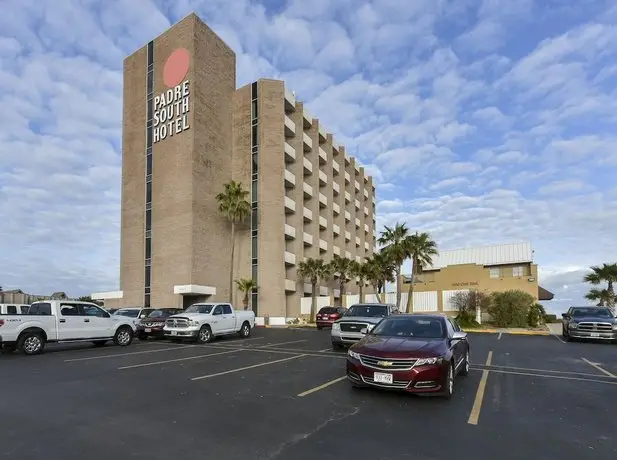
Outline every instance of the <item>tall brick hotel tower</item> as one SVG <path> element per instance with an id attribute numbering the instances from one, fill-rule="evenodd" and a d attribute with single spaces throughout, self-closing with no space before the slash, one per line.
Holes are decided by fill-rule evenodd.
<path id="1" fill-rule="evenodd" d="M 282 81 L 263 79 L 236 90 L 236 61 L 234 52 L 193 13 L 127 58 L 124 63 L 123 140 L 120 290 L 92 295 L 113 306 L 185 307 L 199 301 L 228 301 L 231 241 L 229 223 L 218 211 L 215 197 L 231 179 L 240 182 L 249 191 L 253 214 L 237 232 L 234 277 L 256 279 L 260 289 L 252 295 L 251 305 L 258 315 L 281 319 L 300 316 L 300 298 L 311 295 L 311 287 L 296 276 L 296 266 L 305 256 L 330 261 L 335 254 L 359 261 L 372 254 L 375 244 L 375 189 L 371 178 L 309 113 Z M 317 294 L 332 297 L 341 295 L 332 283 L 324 283 Z M 234 303 L 241 307 L 243 294 L 233 291 Z M 349 282 L 349 294 L 358 289 Z"/>

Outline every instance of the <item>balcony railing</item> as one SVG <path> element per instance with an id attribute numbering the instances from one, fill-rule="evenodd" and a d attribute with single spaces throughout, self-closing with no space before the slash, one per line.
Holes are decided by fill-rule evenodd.
<path id="1" fill-rule="evenodd" d="M 327 251 L 328 247 L 328 245 L 326 241 L 322 239 L 320 239 L 319 242 L 319 246 L 320 252 L 324 252 Z"/>
<path id="2" fill-rule="evenodd" d="M 368 200 L 369 196 L 368 192 L 365 188 L 363 191 L 363 194 L 366 200 L 367 198 Z"/>
<path id="3" fill-rule="evenodd" d="M 312 126 L 312 117 L 308 110 L 304 107 L 303 108 L 303 122 L 304 128 L 308 129 L 309 128 Z"/>
<path id="4" fill-rule="evenodd" d="M 360 220 L 359 218 L 355 218 L 355 223 L 356 229 L 359 229 L 361 224 Z"/>
<path id="5" fill-rule="evenodd" d="M 345 171 L 345 183 L 348 184 L 350 183 L 351 178 L 349 172 Z"/>
<path id="6" fill-rule="evenodd" d="M 333 166 L 333 175 L 335 176 L 339 175 L 340 169 L 339 163 L 333 160 L 332 164 Z"/>
<path id="7" fill-rule="evenodd" d="M 369 251 L 370 250 L 370 246 L 368 241 L 364 243 L 365 249 L 365 251 Z"/>
<path id="8" fill-rule="evenodd" d="M 328 223 L 326 218 L 322 216 L 319 216 L 319 225 L 321 229 L 325 229 L 328 227 Z"/>
<path id="9" fill-rule="evenodd" d="M 313 170 L 313 166 L 311 162 L 306 158 L 304 158 L 303 161 L 303 167 L 304 175 L 307 176 L 312 175 Z"/>
<path id="10" fill-rule="evenodd" d="M 340 215 L 340 207 L 337 203 L 333 203 L 332 206 L 334 215 Z"/>
<path id="11" fill-rule="evenodd" d="M 339 257 L 341 252 L 339 247 L 335 246 L 333 246 L 333 252 L 335 255 L 339 255 Z"/>
<path id="12" fill-rule="evenodd" d="M 293 163 L 296 159 L 296 152 L 294 148 L 289 144 L 286 141 L 284 145 L 285 158 L 285 162 L 288 163 Z"/>
<path id="13" fill-rule="evenodd" d="M 345 220 L 346 222 L 350 222 L 351 220 L 351 215 L 349 211 L 345 211 Z"/>
<path id="14" fill-rule="evenodd" d="M 338 183 L 334 182 L 333 183 L 333 192 L 335 196 L 338 196 L 340 192 L 340 187 Z"/>
<path id="15" fill-rule="evenodd" d="M 292 240 L 296 238 L 296 228 L 288 224 L 285 224 L 285 238 L 288 240 Z"/>
<path id="16" fill-rule="evenodd" d="M 295 292 L 296 290 L 296 282 L 292 280 L 286 279 L 285 280 L 285 291 L 288 292 Z"/>
<path id="17" fill-rule="evenodd" d="M 345 191 L 345 201 L 346 203 L 350 203 L 351 199 L 351 196 L 349 192 Z"/>
<path id="18" fill-rule="evenodd" d="M 326 142 L 327 140 L 327 133 L 325 129 L 320 124 L 319 129 L 319 143 L 321 144 Z"/>
<path id="19" fill-rule="evenodd" d="M 286 88 L 285 89 L 285 111 L 288 113 L 294 112 L 295 110 L 296 99 L 293 93 L 293 92 Z"/>
<path id="20" fill-rule="evenodd" d="M 293 266 L 296 265 L 296 258 L 295 254 L 291 253 L 292 252 L 285 251 L 284 256 L 285 265 L 289 266 Z"/>
<path id="21" fill-rule="evenodd" d="M 294 188 L 296 183 L 295 176 L 292 172 L 286 169 L 285 168 L 284 174 L 284 178 L 285 188 L 289 189 Z"/>
<path id="22" fill-rule="evenodd" d="M 305 246 L 312 246 L 313 244 L 313 237 L 311 234 L 304 232 L 303 237 L 303 241 Z"/>
<path id="23" fill-rule="evenodd" d="M 361 243 L 361 239 L 360 238 L 356 236 L 355 239 L 355 241 L 356 247 L 360 247 Z"/>
<path id="24" fill-rule="evenodd" d="M 289 138 L 294 136 L 295 134 L 296 126 L 295 128 L 295 124 L 286 114 L 285 116 L 285 121 L 284 119 L 285 129 L 285 137 Z"/>
<path id="25" fill-rule="evenodd" d="M 312 186 L 311 186 L 305 182 L 303 182 L 303 191 L 304 197 L 305 199 L 309 199 L 312 198 L 313 194 L 313 190 Z"/>
<path id="26" fill-rule="evenodd" d="M 369 228 L 368 224 L 364 224 L 364 229 L 365 233 L 369 234 L 367 233 L 369 233 Z"/>
<path id="27" fill-rule="evenodd" d="M 350 252 L 346 250 L 345 253 L 345 258 L 351 259 L 351 254 Z"/>
<path id="28" fill-rule="evenodd" d="M 319 180 L 320 186 L 326 186 L 327 184 L 327 177 L 326 173 L 320 170 L 319 173 Z"/>
<path id="29" fill-rule="evenodd" d="M 312 139 L 308 136 L 306 132 L 303 132 L 303 148 L 304 152 L 310 152 L 312 149 Z"/>
<path id="30" fill-rule="evenodd" d="M 354 184 L 355 190 L 359 192 L 360 190 L 360 185 L 358 181 L 356 180 L 355 179 Z"/>
<path id="31" fill-rule="evenodd" d="M 313 218 L 313 214 L 311 210 L 305 207 L 303 209 L 303 218 L 304 222 L 312 222 Z"/>
<path id="32" fill-rule="evenodd" d="M 333 224 L 332 229 L 333 227 L 333 234 L 336 235 L 340 235 L 340 228 L 337 224 Z"/>
<path id="33" fill-rule="evenodd" d="M 345 231 L 345 239 L 348 243 L 351 239 L 351 233 L 349 231 Z"/>
<path id="34" fill-rule="evenodd" d="M 360 209 L 360 201 L 356 199 L 355 200 L 355 209 L 358 210 Z"/>
<path id="35" fill-rule="evenodd" d="M 365 205 L 364 208 L 364 215 L 368 217 L 369 215 L 369 211 L 367 207 Z"/>
<path id="36" fill-rule="evenodd" d="M 295 201 L 289 197 L 285 197 L 284 201 L 285 209 L 286 214 L 292 214 L 295 212 L 296 206 Z"/>
<path id="37" fill-rule="evenodd" d="M 319 193 L 319 203 L 321 208 L 323 208 L 327 207 L 328 203 L 326 196 L 321 193 Z"/>
<path id="38" fill-rule="evenodd" d="M 327 163 L 327 154 L 320 146 L 319 149 L 319 160 L 321 165 L 323 165 Z"/>

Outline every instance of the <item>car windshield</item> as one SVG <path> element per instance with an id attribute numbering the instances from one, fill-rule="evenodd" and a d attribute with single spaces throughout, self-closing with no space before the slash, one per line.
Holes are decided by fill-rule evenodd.
<path id="1" fill-rule="evenodd" d="M 612 316 L 609 310 L 604 308 L 593 308 L 577 308 L 572 311 L 572 317 L 581 317 L 590 316 L 606 318 L 611 318 Z"/>
<path id="2" fill-rule="evenodd" d="M 197 304 L 191 306 L 184 311 L 187 313 L 194 313 L 207 314 L 211 313 L 212 309 L 213 309 L 214 305 L 197 305 Z"/>
<path id="3" fill-rule="evenodd" d="M 159 309 L 152 311 L 148 316 L 148 318 L 163 318 L 180 312 L 179 310 L 171 309 Z"/>
<path id="4" fill-rule="evenodd" d="M 393 337 L 435 338 L 445 338 L 445 324 L 441 319 L 435 318 L 428 318 L 400 317 L 398 316 L 385 319 L 371 331 L 371 335 Z"/>
<path id="5" fill-rule="evenodd" d="M 387 306 L 383 305 L 352 305 L 347 311 L 344 316 L 367 317 L 387 317 Z"/>
<path id="6" fill-rule="evenodd" d="M 137 318 L 139 314 L 140 309 L 122 309 L 115 312 L 114 315 L 128 317 L 133 318 Z"/>
<path id="7" fill-rule="evenodd" d="M 325 307 L 321 309 L 320 309 L 318 313 L 319 314 L 332 314 L 337 313 L 337 309 L 334 307 Z"/>

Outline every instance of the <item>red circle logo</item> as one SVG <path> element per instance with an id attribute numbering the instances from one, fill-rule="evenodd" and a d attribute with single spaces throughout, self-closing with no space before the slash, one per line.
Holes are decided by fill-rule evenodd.
<path id="1" fill-rule="evenodd" d="M 172 88 L 178 85 L 183 81 L 187 74 L 189 69 L 190 57 L 189 52 L 184 48 L 175 49 L 168 58 L 164 66 L 163 73 L 163 79 L 164 83 L 168 88 Z"/>

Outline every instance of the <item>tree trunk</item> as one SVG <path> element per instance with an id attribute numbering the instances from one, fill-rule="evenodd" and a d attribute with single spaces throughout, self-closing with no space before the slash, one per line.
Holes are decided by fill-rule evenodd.
<path id="1" fill-rule="evenodd" d="M 229 303 L 233 304 L 233 298 L 234 276 L 234 264 L 235 242 L 235 224 L 232 220 L 231 225 L 231 261 L 230 268 L 229 291 Z"/>
<path id="2" fill-rule="evenodd" d="M 244 309 L 245 311 L 248 310 L 249 300 L 249 292 L 247 291 L 246 290 L 245 295 L 243 301 L 244 305 Z"/>
<path id="3" fill-rule="evenodd" d="M 343 277 L 341 277 L 339 281 L 339 289 L 340 293 L 339 302 L 339 306 L 343 306 L 343 299 L 345 284 L 345 282 Z"/>
<path id="4" fill-rule="evenodd" d="M 316 293 L 317 283 L 313 281 L 312 286 L 312 296 L 311 305 L 310 318 L 310 322 L 315 322 L 316 305 L 317 307 L 316 296 L 317 298 Z"/>
<path id="5" fill-rule="evenodd" d="M 378 284 L 374 284 L 373 287 L 375 291 L 375 295 L 378 303 L 383 303 L 383 302 Z"/>
<path id="6" fill-rule="evenodd" d="M 411 313 L 413 308 L 413 298 L 414 288 L 415 276 L 413 268 L 412 267 L 411 277 L 408 290 L 408 295 L 406 307 L 406 311 L 407 313 Z"/>
<path id="7" fill-rule="evenodd" d="M 364 283 L 361 279 L 361 281 L 359 284 L 359 302 L 362 303 L 364 302 L 364 298 L 363 291 L 364 287 Z"/>
<path id="8" fill-rule="evenodd" d="M 401 308 L 401 295 L 402 291 L 401 280 L 401 274 L 402 266 L 403 265 L 399 266 L 395 273 L 396 275 L 396 304 L 398 309 L 400 310 Z"/>

